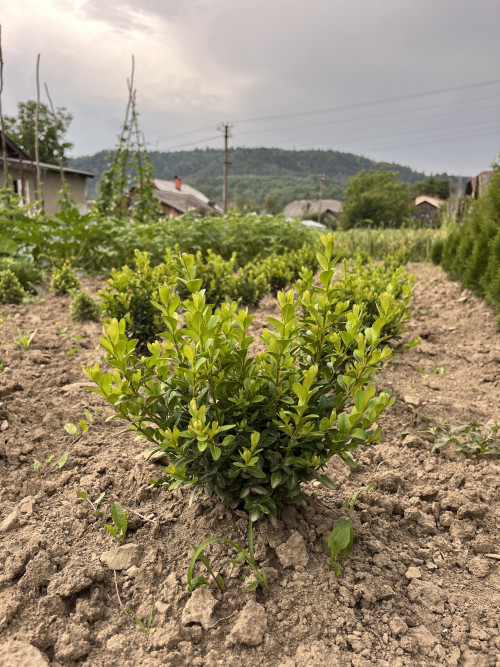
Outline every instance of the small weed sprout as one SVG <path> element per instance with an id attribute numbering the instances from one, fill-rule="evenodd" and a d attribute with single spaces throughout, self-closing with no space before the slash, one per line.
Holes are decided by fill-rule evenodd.
<path id="1" fill-rule="evenodd" d="M 449 424 L 438 425 L 434 427 L 430 427 L 419 432 L 434 437 L 434 443 L 430 453 L 437 452 L 449 443 L 453 443 L 456 447 L 456 451 L 465 454 L 466 457 L 473 456 L 480 458 L 486 456 L 496 456 L 500 455 L 500 423 L 493 426 L 488 425 L 477 422 L 472 422 L 468 424 L 453 426 Z"/>
<path id="2" fill-rule="evenodd" d="M 86 336 L 83 334 L 77 334 L 73 335 L 67 332 L 67 326 L 58 332 L 58 334 L 61 338 L 72 341 L 72 342 L 75 345 L 66 353 L 68 357 L 82 349 L 78 341 Z"/>
<path id="3" fill-rule="evenodd" d="M 369 490 L 373 487 L 373 483 L 369 483 L 368 485 L 358 490 L 352 497 L 345 500 L 342 506 L 345 508 L 352 510 L 360 496 L 364 493 Z"/>
<path id="4" fill-rule="evenodd" d="M 29 349 L 32 342 L 34 338 L 38 331 L 39 330 L 35 330 L 30 332 L 25 336 L 19 328 L 17 330 L 18 338 L 12 340 L 15 344 L 20 346 L 27 350 Z"/>
<path id="5" fill-rule="evenodd" d="M 78 491 L 76 496 L 80 499 L 86 500 L 91 506 L 95 516 L 98 518 L 99 516 L 99 511 L 98 507 L 100 503 L 103 499 L 105 495 L 105 492 L 102 492 L 93 502 L 89 497 L 86 491 Z"/>
<path id="6" fill-rule="evenodd" d="M 69 435 L 75 436 L 71 444 L 73 445 L 80 440 L 84 433 L 88 431 L 96 416 L 98 411 L 97 405 L 94 409 L 94 415 L 88 409 L 84 409 L 84 414 L 87 419 L 82 419 L 78 421 L 77 425 L 70 423 L 65 423 L 64 428 Z"/>
<path id="7" fill-rule="evenodd" d="M 130 608 L 124 607 L 125 611 L 130 614 L 139 627 L 146 637 L 148 637 L 150 630 L 152 621 L 153 613 L 153 608 L 151 608 L 147 618 L 143 622 Z"/>
<path id="8" fill-rule="evenodd" d="M 119 543 L 124 544 L 125 542 L 128 524 L 127 523 L 127 512 L 124 512 L 120 503 L 116 501 L 111 505 L 111 517 L 114 525 L 105 524 L 105 528 L 112 534 Z"/>
<path id="9" fill-rule="evenodd" d="M 65 452 L 57 461 L 55 465 L 48 467 L 55 457 L 55 454 L 50 454 L 44 462 L 40 461 L 35 458 L 33 467 L 39 478 L 43 473 L 47 473 L 53 470 L 57 469 L 61 469 L 67 462 L 69 456 L 69 452 Z"/>
<path id="10" fill-rule="evenodd" d="M 340 565 L 347 559 L 351 551 L 354 539 L 354 531 L 349 516 L 343 516 L 336 520 L 331 531 L 328 538 L 328 545 L 331 555 L 330 564 L 334 569 L 336 577 L 340 575 Z"/>
<path id="11" fill-rule="evenodd" d="M 224 584 L 221 575 L 216 577 L 208 557 L 203 552 L 205 548 L 214 543 L 218 542 L 228 544 L 236 550 L 237 554 L 232 563 L 232 570 L 237 565 L 245 561 L 251 568 L 256 576 L 256 580 L 246 587 L 247 591 L 255 589 L 260 585 L 268 591 L 269 589 L 265 573 L 263 569 L 258 569 L 255 563 L 253 545 L 253 538 L 252 519 L 249 517 L 248 540 L 248 548 L 246 549 L 232 541 L 224 538 L 210 538 L 206 540 L 196 548 L 189 541 L 188 543 L 194 549 L 194 553 L 190 561 L 187 574 L 188 591 L 191 593 L 200 585 L 209 585 L 208 580 L 203 576 L 193 577 L 193 571 L 197 560 L 201 561 L 219 588 L 222 593 L 224 589 Z"/>

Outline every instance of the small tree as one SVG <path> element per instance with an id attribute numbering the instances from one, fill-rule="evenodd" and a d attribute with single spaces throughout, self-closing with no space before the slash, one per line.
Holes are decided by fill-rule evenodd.
<path id="1" fill-rule="evenodd" d="M 408 217 L 410 200 L 410 190 L 409 185 L 396 180 L 397 172 L 390 172 L 383 170 L 363 170 L 349 180 L 345 193 L 347 201 L 343 205 L 342 209 L 341 224 L 344 229 L 350 229 L 356 227 L 401 227 L 404 220 Z"/>
<path id="2" fill-rule="evenodd" d="M 63 161 L 66 165 L 66 154 L 74 146 L 71 142 L 63 140 L 66 134 L 73 117 L 64 107 L 58 107 L 54 114 L 48 105 L 41 103 L 39 109 L 39 161 L 50 164 L 59 164 L 62 155 Z M 31 159 L 35 159 L 35 132 L 36 100 L 29 100 L 25 102 L 18 102 L 18 116 L 4 116 L 4 128 L 7 136 L 29 155 Z"/>
<path id="3" fill-rule="evenodd" d="M 412 189 L 414 195 L 424 194 L 437 197 L 443 199 L 447 199 L 450 197 L 452 190 L 450 179 L 444 179 L 431 176 L 426 179 L 418 182 L 414 184 Z"/>

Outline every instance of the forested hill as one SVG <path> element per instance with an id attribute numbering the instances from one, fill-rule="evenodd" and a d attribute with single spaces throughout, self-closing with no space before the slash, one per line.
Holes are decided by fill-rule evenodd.
<path id="1" fill-rule="evenodd" d="M 377 169 L 382 168 L 399 173 L 398 179 L 413 184 L 426 176 L 407 167 L 392 163 L 378 162 L 349 153 L 344 153 L 331 150 L 284 150 L 272 148 L 232 148 L 229 153 L 230 164 L 228 186 L 230 201 L 236 203 L 245 200 L 260 208 L 267 195 L 276 195 L 279 208 L 296 199 L 317 199 L 319 188 L 319 175 L 324 174 L 323 198 L 342 200 L 345 187 L 349 179 L 363 169 Z M 223 151 L 215 149 L 196 149 L 188 151 L 168 152 L 150 152 L 156 178 L 171 180 L 177 175 L 183 178 L 185 182 L 201 191 L 212 200 L 220 201 L 222 197 L 222 175 Z M 94 155 L 70 159 L 70 166 L 100 175 L 105 168 L 108 151 L 102 151 Z M 92 198 L 97 178 L 89 181 L 89 196 Z M 457 179 L 441 173 L 439 177 L 450 178 L 455 185 Z"/>

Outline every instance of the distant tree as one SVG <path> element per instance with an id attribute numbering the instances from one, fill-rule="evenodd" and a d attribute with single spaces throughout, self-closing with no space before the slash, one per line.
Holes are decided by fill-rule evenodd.
<path id="1" fill-rule="evenodd" d="M 265 197 L 264 204 L 264 208 L 265 212 L 272 215 L 276 215 L 280 209 L 280 195 L 274 194 L 269 194 Z"/>
<path id="2" fill-rule="evenodd" d="M 413 191 L 414 195 L 424 194 L 441 198 L 442 199 L 449 199 L 451 192 L 451 184 L 450 179 L 446 179 L 430 176 L 424 180 L 416 182 L 413 186 Z"/>
<path id="3" fill-rule="evenodd" d="M 410 188 L 408 184 L 395 180 L 398 172 L 391 172 L 383 170 L 362 171 L 350 179 L 345 192 L 347 201 L 342 205 L 341 226 L 345 229 L 356 227 L 400 227 L 408 216 L 410 199 Z"/>
<path id="4" fill-rule="evenodd" d="M 56 109 L 57 124 L 49 107 L 42 103 L 39 108 L 39 161 L 50 164 L 59 164 L 60 160 L 59 149 L 62 153 L 64 165 L 66 162 L 66 154 L 73 147 L 73 143 L 63 140 L 66 134 L 73 117 L 63 106 Z M 7 136 L 29 155 L 31 159 L 35 160 L 35 135 L 36 101 L 30 99 L 26 102 L 18 102 L 18 116 L 4 116 L 4 122 L 5 132 Z"/>

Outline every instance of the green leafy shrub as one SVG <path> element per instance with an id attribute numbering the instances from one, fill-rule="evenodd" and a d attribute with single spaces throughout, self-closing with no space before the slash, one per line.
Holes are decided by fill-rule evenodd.
<path id="1" fill-rule="evenodd" d="M 72 269 L 69 261 L 64 261 L 60 268 L 55 270 L 53 273 L 51 281 L 51 291 L 58 295 L 63 295 L 68 293 L 72 290 L 80 288 L 80 281 Z"/>
<path id="2" fill-rule="evenodd" d="M 6 269 L 0 272 L 0 303 L 4 304 L 9 303 L 16 304 L 21 303 L 25 295 L 25 292 L 15 273 L 9 269 Z"/>
<path id="3" fill-rule="evenodd" d="M 74 296 L 71 305 L 71 319 L 74 321 L 99 321 L 100 317 L 100 307 L 92 297 L 87 293 L 83 291 L 79 291 Z"/>
<path id="4" fill-rule="evenodd" d="M 432 243 L 431 250 L 431 261 L 437 265 L 441 264 L 444 245 L 444 239 L 438 238 Z"/>
<path id="5" fill-rule="evenodd" d="M 179 319 L 180 298 L 168 284 L 161 287 L 155 306 L 162 317 L 163 339 L 147 345 L 151 356 L 139 358 L 135 351 L 137 340 L 127 340 L 125 320 L 113 320 L 105 326 L 102 344 L 114 373 L 102 372 L 97 363 L 84 372 L 98 386 L 92 389 L 114 405 L 117 415 L 130 423 L 130 428 L 168 457 L 169 464 L 154 484 L 172 489 L 182 484 L 201 486 L 232 506 L 242 503 L 253 521 L 263 514 L 275 522 L 278 504 L 287 497 L 302 502 L 306 501 L 299 485 L 315 478 L 331 489 L 334 483 L 323 473 L 325 465 L 335 454 L 349 465 L 353 465 L 351 455 L 359 445 L 369 446 L 380 439 L 380 429 L 374 426 L 381 414 L 393 401 L 385 391 L 377 395 L 370 381 L 374 373 L 393 354 L 381 333 L 386 325 L 393 326 L 394 295 L 381 294 L 377 314 L 369 327 L 364 327 L 362 307 L 338 301 L 338 291 L 333 282 L 338 257 L 334 257 L 332 236 L 323 238 L 324 251 L 317 254 L 321 269 L 318 285 L 312 281 L 312 271 L 304 271 L 296 289 L 277 293 L 281 319 L 268 318 L 270 328 L 263 330 L 261 338 L 266 350 L 251 355 L 253 338 L 247 334 L 253 317 L 234 303 L 222 303 L 219 309 L 208 305 L 199 279 L 193 278 L 195 257 L 183 255 L 185 283 L 191 295 L 183 304 L 183 325 Z M 405 300 L 412 290 L 406 286 Z"/>

